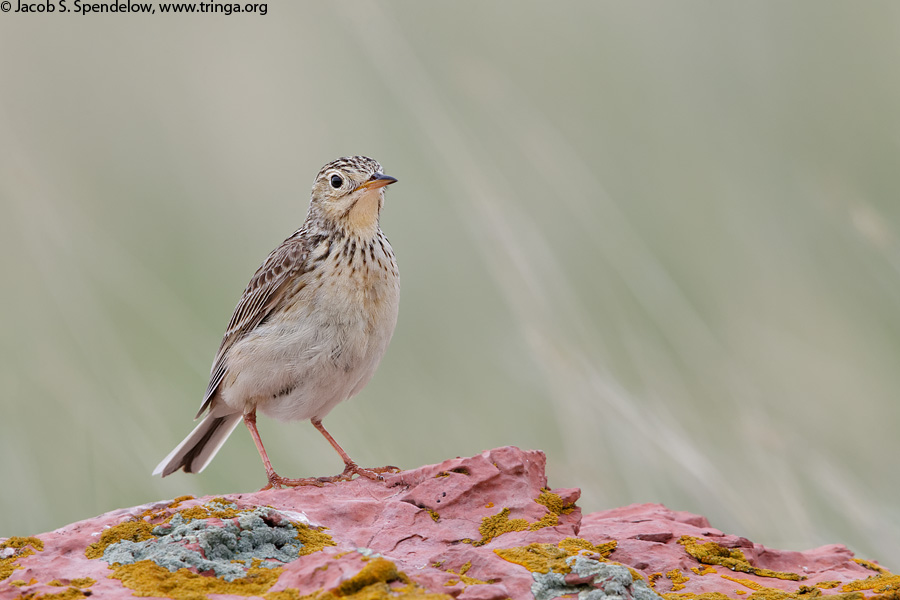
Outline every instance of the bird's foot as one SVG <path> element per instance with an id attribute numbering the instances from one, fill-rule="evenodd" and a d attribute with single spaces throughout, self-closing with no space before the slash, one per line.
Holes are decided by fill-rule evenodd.
<path id="1" fill-rule="evenodd" d="M 393 466 L 389 466 L 374 468 L 364 468 L 360 467 L 354 463 L 348 463 L 342 473 L 338 475 L 329 477 L 321 477 L 317 480 L 323 483 L 333 483 L 345 481 L 350 481 L 355 474 L 372 480 L 381 481 L 385 480 L 381 473 L 396 473 L 400 472 L 400 468 Z"/>
<path id="2" fill-rule="evenodd" d="M 278 489 L 284 487 L 312 486 L 321 487 L 326 483 L 319 478 L 314 477 L 293 479 L 280 476 L 273 472 L 268 475 L 268 484 L 259 490 Z"/>

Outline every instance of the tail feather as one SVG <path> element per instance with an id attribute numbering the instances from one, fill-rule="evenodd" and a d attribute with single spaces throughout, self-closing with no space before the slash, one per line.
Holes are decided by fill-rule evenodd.
<path id="1" fill-rule="evenodd" d="M 152 474 L 164 477 L 182 468 L 186 473 L 199 473 L 208 465 L 242 418 L 241 413 L 234 413 L 221 416 L 207 415 L 181 443 L 165 458 L 158 465 Z"/>

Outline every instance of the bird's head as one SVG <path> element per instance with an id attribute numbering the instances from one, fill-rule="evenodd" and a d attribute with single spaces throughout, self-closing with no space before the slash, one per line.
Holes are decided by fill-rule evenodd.
<path id="1" fill-rule="evenodd" d="M 380 164 L 371 158 L 360 156 L 339 158 L 325 165 L 318 174 L 313 185 L 311 197 L 310 213 L 333 227 L 340 227 L 350 234 L 365 238 L 372 238 L 377 231 L 380 212 L 384 201 L 384 187 L 397 181 L 395 178 L 385 175 Z"/>

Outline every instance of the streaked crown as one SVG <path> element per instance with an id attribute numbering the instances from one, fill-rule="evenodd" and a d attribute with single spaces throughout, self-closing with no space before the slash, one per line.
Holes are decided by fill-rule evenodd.
<path id="1" fill-rule="evenodd" d="M 340 157 L 323 166 L 317 175 L 312 188 L 312 200 L 335 198 L 351 193 L 369 180 L 374 175 L 383 173 L 382 166 L 375 160 L 364 156 Z"/>

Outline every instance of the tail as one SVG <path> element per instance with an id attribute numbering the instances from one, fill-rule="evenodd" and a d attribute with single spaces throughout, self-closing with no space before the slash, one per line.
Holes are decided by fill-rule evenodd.
<path id="1" fill-rule="evenodd" d="M 195 428 L 154 470 L 153 475 L 161 475 L 165 477 L 182 468 L 186 473 L 199 473 L 208 465 L 242 418 L 242 413 L 231 413 L 223 416 L 207 415 Z"/>

